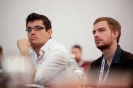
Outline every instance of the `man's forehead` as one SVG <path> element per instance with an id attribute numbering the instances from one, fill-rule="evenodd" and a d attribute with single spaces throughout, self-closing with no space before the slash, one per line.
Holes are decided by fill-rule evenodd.
<path id="1" fill-rule="evenodd" d="M 106 21 L 101 21 L 93 25 L 93 30 L 98 30 L 96 29 L 107 27 L 108 25 Z"/>
<path id="2" fill-rule="evenodd" d="M 71 50 L 74 52 L 79 52 L 80 50 L 80 52 L 82 51 L 78 48 L 75 47 Z"/>
<path id="3" fill-rule="evenodd" d="M 33 21 L 29 21 L 27 24 L 27 26 L 31 26 L 38 25 L 43 25 L 43 21 L 41 20 L 35 20 Z"/>

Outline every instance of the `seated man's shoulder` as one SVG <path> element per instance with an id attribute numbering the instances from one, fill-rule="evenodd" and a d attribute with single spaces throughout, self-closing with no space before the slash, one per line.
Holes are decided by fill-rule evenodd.
<path id="1" fill-rule="evenodd" d="M 58 57 L 59 59 L 62 58 L 69 60 L 69 53 L 65 47 L 60 43 L 56 41 L 53 41 L 48 47 L 48 49 L 45 55 L 47 57 Z"/>
<path id="2" fill-rule="evenodd" d="M 94 61 L 91 62 L 91 64 L 99 64 L 101 61 L 101 57 L 99 57 L 99 58 L 94 60 Z"/>
<path id="3" fill-rule="evenodd" d="M 133 54 L 129 52 L 122 50 L 121 57 L 121 62 L 120 63 L 122 64 L 122 68 L 123 66 L 126 70 L 126 67 L 128 69 L 132 69 L 133 67 Z"/>
<path id="4" fill-rule="evenodd" d="M 121 51 L 121 57 L 125 59 L 131 59 L 129 60 L 133 59 L 133 54 L 129 52 L 122 50 Z"/>
<path id="5" fill-rule="evenodd" d="M 101 57 L 99 57 L 99 58 L 91 62 L 90 67 L 90 68 L 94 70 L 95 69 L 96 71 L 99 67 L 100 69 L 101 63 Z"/>
<path id="6" fill-rule="evenodd" d="M 68 52 L 64 46 L 60 43 L 56 41 L 54 41 L 50 44 L 49 49 L 52 51 L 59 50 L 65 53 L 69 53 Z"/>

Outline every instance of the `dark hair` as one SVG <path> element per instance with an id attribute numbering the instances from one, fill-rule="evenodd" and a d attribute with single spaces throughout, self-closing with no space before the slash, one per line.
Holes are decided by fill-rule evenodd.
<path id="1" fill-rule="evenodd" d="M 110 17 L 99 17 L 101 18 L 97 18 L 93 24 L 94 25 L 99 22 L 102 21 L 106 21 L 108 25 L 112 32 L 113 31 L 118 30 L 119 32 L 118 39 L 117 37 L 117 42 L 118 44 L 121 34 L 121 27 L 120 23 L 116 20 Z"/>
<path id="2" fill-rule="evenodd" d="M 82 50 L 82 49 L 79 45 L 75 45 L 71 48 L 78 48 L 81 52 Z"/>
<path id="3" fill-rule="evenodd" d="M 0 45 L 0 53 L 4 52 L 3 51 L 2 47 Z"/>
<path id="4" fill-rule="evenodd" d="M 43 22 L 44 27 L 45 26 L 46 31 L 52 28 L 51 23 L 51 22 L 45 15 L 41 15 L 36 13 L 32 13 L 28 15 L 26 19 L 26 26 L 27 28 L 27 23 L 30 22 L 32 22 L 36 20 L 42 20 Z"/>

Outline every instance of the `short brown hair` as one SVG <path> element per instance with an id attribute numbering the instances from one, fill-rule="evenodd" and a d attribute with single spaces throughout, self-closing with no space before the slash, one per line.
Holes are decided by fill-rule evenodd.
<path id="1" fill-rule="evenodd" d="M 110 17 L 99 17 L 101 18 L 97 18 L 93 24 L 94 25 L 99 22 L 102 21 L 106 21 L 108 25 L 112 32 L 113 31 L 118 30 L 119 32 L 118 39 L 117 37 L 117 42 L 118 44 L 121 34 L 121 27 L 120 23 L 116 20 Z"/>
<path id="2" fill-rule="evenodd" d="M 27 28 L 27 23 L 30 22 L 32 22 L 36 20 L 42 20 L 43 22 L 44 27 L 45 26 L 46 31 L 52 28 L 51 23 L 51 22 L 45 15 L 41 15 L 36 13 L 32 13 L 28 15 L 26 19 L 26 26 Z"/>
<path id="3" fill-rule="evenodd" d="M 75 45 L 71 48 L 78 48 L 81 52 L 82 50 L 81 46 L 77 45 Z"/>

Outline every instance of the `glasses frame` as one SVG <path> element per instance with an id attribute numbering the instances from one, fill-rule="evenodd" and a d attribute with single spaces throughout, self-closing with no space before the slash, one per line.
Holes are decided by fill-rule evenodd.
<path id="1" fill-rule="evenodd" d="M 36 27 L 31 28 L 33 27 L 27 27 L 29 28 L 25 29 L 25 31 L 30 32 L 34 29 L 36 31 L 38 31 L 46 28 L 39 26 L 34 26 Z"/>

